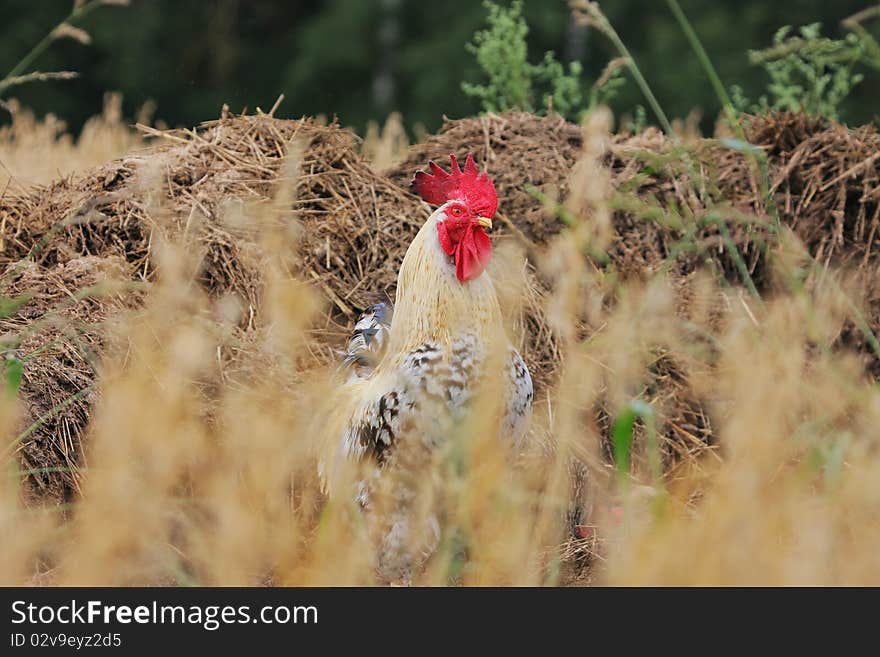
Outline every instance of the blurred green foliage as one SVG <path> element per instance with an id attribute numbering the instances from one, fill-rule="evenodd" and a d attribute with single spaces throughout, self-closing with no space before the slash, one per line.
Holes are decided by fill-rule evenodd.
<path id="1" fill-rule="evenodd" d="M 76 80 L 23 84 L 12 94 L 40 114 L 52 112 L 76 128 L 101 109 L 103 92 L 116 89 L 124 94 L 126 114 L 131 117 L 148 99 L 157 102 L 156 117 L 172 125 L 191 125 L 217 116 L 224 101 L 234 111 L 270 107 L 280 92 L 286 94 L 279 115 L 336 114 L 342 123 L 362 130 L 370 119 L 383 119 L 392 109 L 401 111 L 408 126 L 420 123 L 433 131 L 445 116 L 460 117 L 480 111 L 480 101 L 462 91 L 461 82 L 484 80 L 479 64 L 465 47 L 486 24 L 486 10 L 479 1 L 461 0 L 428 3 L 423 0 L 215 0 L 184 2 L 177 0 L 132 0 L 130 7 L 103 7 L 80 24 L 94 37 L 90 46 L 69 39 L 57 42 L 34 63 L 37 70 L 77 70 L 83 75 Z M 780 25 L 822 23 L 829 38 L 840 39 L 846 32 L 840 21 L 873 3 L 865 0 L 789 0 L 772 4 L 758 0 L 681 1 L 726 85 L 738 84 L 746 96 L 756 99 L 766 92 L 767 77 L 762 67 L 750 64 L 747 52 L 766 49 Z M 720 107 L 701 69 L 665 4 L 646 0 L 608 0 L 600 5 L 636 59 L 669 116 L 684 116 L 693 108 L 702 109 L 705 127 L 710 128 Z M 522 12 L 528 24 L 528 62 L 545 62 L 545 52 L 552 51 L 555 62 L 569 72 L 570 62 L 578 62 L 586 80 L 595 80 L 616 53 L 601 33 L 574 24 L 564 0 L 525 0 Z M 69 13 L 73 0 L 4 0 L 0 5 L 0 76 L 4 75 L 51 27 Z M 865 79 L 840 104 L 840 118 L 851 123 L 867 122 L 876 116 L 879 72 L 868 68 Z M 631 112 L 643 99 L 633 83 L 618 88 L 612 106 L 617 112 Z M 0 110 L 0 122 L 8 119 Z"/>
<path id="2" fill-rule="evenodd" d="M 843 39 L 835 40 L 821 36 L 821 24 L 815 23 L 800 28 L 793 37 L 791 25 L 780 28 L 774 36 L 772 46 L 764 50 L 748 52 L 751 63 L 762 66 L 768 75 L 767 95 L 762 95 L 757 104 L 750 104 L 736 84 L 732 89 L 737 109 L 753 111 L 802 111 L 809 114 L 840 118 L 841 107 L 845 99 L 864 78 L 864 74 L 856 70 L 857 66 L 871 61 L 867 57 L 867 44 L 862 36 L 851 31 Z"/>
<path id="3" fill-rule="evenodd" d="M 490 112 L 503 111 L 515 108 L 528 111 L 535 111 L 533 81 L 537 74 L 536 67 L 529 63 L 527 43 L 528 26 L 521 14 L 522 2 L 515 0 L 507 11 L 503 6 L 489 2 L 483 3 L 489 13 L 487 19 L 489 27 L 476 33 L 473 42 L 466 45 L 466 49 L 474 55 L 478 64 L 487 77 L 487 84 L 462 83 L 462 89 L 466 94 L 479 100 L 484 110 Z"/>
<path id="4" fill-rule="evenodd" d="M 578 121 L 582 113 L 601 103 L 609 102 L 623 83 L 621 60 L 612 60 L 588 89 L 582 76 L 583 68 L 579 60 L 569 61 L 567 68 L 557 60 L 553 51 L 546 51 L 542 60 L 536 64 L 528 62 L 528 25 L 522 13 L 523 0 L 515 0 L 507 6 L 486 0 L 483 4 L 487 11 L 487 27 L 476 32 L 472 43 L 466 44 L 466 49 L 474 55 L 482 73 L 483 83 L 462 82 L 463 93 L 479 100 L 482 111 L 497 112 L 515 109 L 541 114 L 553 111 L 573 121 Z"/>

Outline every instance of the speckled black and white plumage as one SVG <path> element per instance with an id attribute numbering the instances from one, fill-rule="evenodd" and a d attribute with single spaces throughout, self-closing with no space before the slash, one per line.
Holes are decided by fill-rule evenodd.
<path id="1" fill-rule="evenodd" d="M 343 441 L 343 454 L 356 459 L 369 455 L 381 466 L 398 438 L 419 429 L 426 446 L 435 446 L 443 440 L 443 433 L 451 429 L 450 422 L 454 423 L 462 420 L 482 376 L 485 357 L 484 350 L 474 335 L 468 333 L 452 342 L 448 351 L 435 343 L 426 343 L 405 355 L 396 373 L 396 385 L 373 401 L 367 401 L 353 423 L 347 428 Z M 531 376 L 523 359 L 513 347 L 509 347 L 505 372 L 506 395 L 501 424 L 501 438 L 514 444 L 519 442 L 526 430 L 531 414 L 533 387 Z M 373 372 L 362 367 L 355 376 L 367 379 Z M 351 354 L 345 362 L 362 362 Z"/>
<path id="2" fill-rule="evenodd" d="M 510 388 L 510 393 L 507 400 L 507 407 L 502 426 L 502 432 L 518 444 L 525 434 L 530 419 L 534 392 L 533 382 L 525 362 L 521 356 L 515 349 L 511 348 L 508 363 L 507 375 Z"/>

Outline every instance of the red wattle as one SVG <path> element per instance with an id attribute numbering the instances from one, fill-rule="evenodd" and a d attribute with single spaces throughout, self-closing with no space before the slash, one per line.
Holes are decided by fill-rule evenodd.
<path id="1" fill-rule="evenodd" d="M 476 225 L 466 230 L 455 248 L 456 276 L 460 282 L 466 282 L 480 275 L 488 264 L 491 256 L 491 241 L 481 226 Z M 441 237 L 441 246 L 443 242 Z"/>

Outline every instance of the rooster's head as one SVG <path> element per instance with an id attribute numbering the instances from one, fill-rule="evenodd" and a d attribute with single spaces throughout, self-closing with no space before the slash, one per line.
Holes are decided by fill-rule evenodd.
<path id="1" fill-rule="evenodd" d="M 437 229 L 439 243 L 444 252 L 454 260 L 456 276 L 460 282 L 464 283 L 480 275 L 488 264 L 492 252 L 491 242 L 484 229 L 492 227 L 492 219 L 497 209 L 498 199 L 493 182 L 486 173 L 478 173 L 473 154 L 469 153 L 463 170 L 459 167 L 455 154 L 450 154 L 451 170 L 447 172 L 433 161 L 429 162 L 430 173 L 418 171 L 410 184 L 412 188 L 425 202 L 441 206 L 438 212 Z"/>

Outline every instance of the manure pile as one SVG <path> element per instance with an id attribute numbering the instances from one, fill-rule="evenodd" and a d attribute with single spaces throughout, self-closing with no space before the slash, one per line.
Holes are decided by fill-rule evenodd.
<path id="1" fill-rule="evenodd" d="M 19 448 L 23 470 L 41 470 L 28 476 L 28 490 L 44 499 L 66 500 L 77 494 L 77 476 L 102 347 L 102 325 L 110 316 L 139 304 L 139 286 L 99 289 L 108 278 L 147 285 L 156 273 L 153 240 L 156 230 L 196 235 L 204 256 L 200 282 L 212 296 L 236 294 L 248 308 L 240 330 L 247 332 L 260 326 L 261 267 L 255 237 L 246 224 L 247 206 L 272 200 L 289 146 L 294 139 L 305 145 L 289 220 L 296 222 L 301 279 L 314 284 L 326 298 L 324 318 L 315 327 L 310 351 L 316 362 L 330 363 L 360 308 L 393 293 L 397 271 L 410 240 L 428 214 L 428 208 L 406 190 L 406 182 L 429 158 L 445 164 L 450 152 L 471 152 L 496 181 L 501 210 L 535 253 L 565 226 L 525 189 L 528 184 L 550 196 L 565 199 L 570 172 L 581 153 L 582 129 L 559 118 L 512 113 L 448 121 L 440 132 L 412 148 L 404 163 L 379 174 L 360 156 L 356 136 L 338 126 L 260 116 L 225 117 L 194 130 L 161 133 L 156 146 L 78 176 L 0 199 L 6 295 L 33 294 L 18 310 L 1 320 L 7 344 L 26 331 L 15 353 L 27 358 L 22 393 L 28 430 Z M 765 247 L 772 224 L 771 196 L 783 224 L 794 230 L 817 261 L 872 272 L 876 269 L 880 138 L 873 128 L 850 129 L 796 115 L 782 114 L 749 118 L 746 136 L 766 153 L 770 187 L 768 197 L 744 154 L 710 139 L 683 148 L 655 131 L 613 136 L 606 158 L 614 187 L 642 204 L 639 208 L 613 198 L 615 238 L 608 248 L 608 261 L 596 265 L 614 269 L 624 278 L 645 278 L 665 268 L 684 288 L 691 273 L 706 266 L 740 286 L 743 272 L 725 245 L 719 222 L 700 224 L 691 238 L 703 246 L 697 252 L 675 249 L 689 229 L 666 219 L 663 209 L 674 208 L 680 216 L 699 217 L 721 204 L 730 211 L 723 224 L 760 292 L 772 292 L 773 276 Z M 658 361 L 656 399 L 661 400 L 665 419 L 657 428 L 672 443 L 686 439 L 712 444 L 712 424 L 700 401 L 688 390 L 687 375 L 671 356 Z M 540 389 L 551 385 L 560 364 L 559 346 L 544 314 L 544 300 L 550 290 L 536 261 L 529 268 L 529 289 L 521 320 L 521 348 Z M 856 330 L 842 336 L 865 354 L 866 366 L 877 375 L 880 367 Z M 870 326 L 880 329 L 880 305 L 871 299 Z M 241 207 L 245 222 L 229 222 L 230 207 Z M 511 228 L 499 221 L 495 236 L 508 239 Z M 738 212 L 758 216 L 752 223 L 735 220 Z"/>

